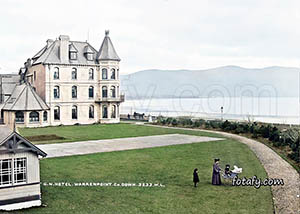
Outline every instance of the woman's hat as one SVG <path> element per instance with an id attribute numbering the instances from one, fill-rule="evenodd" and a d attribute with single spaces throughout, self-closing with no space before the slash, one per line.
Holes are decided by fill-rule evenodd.
<path id="1" fill-rule="evenodd" d="M 215 158 L 214 161 L 216 162 L 220 160 L 219 158 Z"/>

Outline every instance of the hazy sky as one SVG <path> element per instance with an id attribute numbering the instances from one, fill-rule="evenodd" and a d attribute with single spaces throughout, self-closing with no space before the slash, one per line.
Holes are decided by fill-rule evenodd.
<path id="1" fill-rule="evenodd" d="M 0 15 L 0 73 L 17 72 L 26 60 L 38 52 L 46 43 L 49 38 L 54 39 L 63 34 L 69 35 L 72 40 L 88 41 L 98 50 L 104 37 L 104 30 L 109 28 L 112 41 L 121 59 L 121 70 L 123 74 L 145 69 L 202 69 L 228 65 L 236 65 L 246 67 L 263 67 L 277 65 L 299 67 L 300 63 L 300 0 L 153 0 L 95 0 L 68 1 L 58 0 L 45 1 L 39 0 L 1 0 Z"/>

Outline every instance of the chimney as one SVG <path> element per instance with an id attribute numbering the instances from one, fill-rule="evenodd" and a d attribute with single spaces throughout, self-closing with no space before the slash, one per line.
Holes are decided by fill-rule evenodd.
<path id="1" fill-rule="evenodd" d="M 69 40 L 70 40 L 69 36 L 65 35 L 60 35 L 59 37 L 60 45 L 59 50 L 59 54 L 61 62 L 62 63 L 69 63 Z"/>
<path id="2" fill-rule="evenodd" d="M 53 44 L 53 40 L 51 39 L 49 39 L 46 41 L 47 45 L 47 49 Z"/>

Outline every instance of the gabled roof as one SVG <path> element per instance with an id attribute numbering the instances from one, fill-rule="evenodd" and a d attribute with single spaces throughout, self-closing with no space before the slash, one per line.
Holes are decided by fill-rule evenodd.
<path id="1" fill-rule="evenodd" d="M 117 54 L 111 41 L 109 35 L 109 31 L 105 31 L 105 37 L 103 41 L 97 56 L 98 61 L 105 60 L 112 60 L 119 61 L 121 60 Z"/>
<path id="2" fill-rule="evenodd" d="M 77 54 L 78 51 L 74 46 L 72 42 L 69 46 L 69 51 L 72 52 L 76 52 Z"/>
<path id="3" fill-rule="evenodd" d="M 47 155 L 47 154 L 31 143 L 26 139 L 14 131 L 11 131 L 8 127 L 4 126 L 0 126 L 0 146 L 4 146 L 5 150 L 1 149 L 0 151 L 2 152 L 9 153 L 15 153 L 22 152 L 26 151 L 35 153 L 44 157 L 48 156 Z"/>
<path id="4" fill-rule="evenodd" d="M 88 44 L 84 47 L 84 53 L 95 53 L 95 52 L 92 47 Z"/>
<path id="5" fill-rule="evenodd" d="M 41 99 L 30 85 L 29 83 L 25 83 L 20 85 L 16 85 L 16 86 L 11 96 L 6 102 L 2 109 L 4 110 L 17 111 L 19 110 L 24 111 L 30 111 L 37 110 L 35 111 L 44 110 L 48 110 L 49 108 L 45 102 Z"/>

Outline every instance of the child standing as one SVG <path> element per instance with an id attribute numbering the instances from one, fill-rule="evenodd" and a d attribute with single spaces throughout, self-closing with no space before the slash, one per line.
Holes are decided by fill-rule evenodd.
<path id="1" fill-rule="evenodd" d="M 198 170 L 199 169 L 195 168 L 193 173 L 193 177 L 194 187 L 197 187 L 197 183 L 199 182 Z"/>

